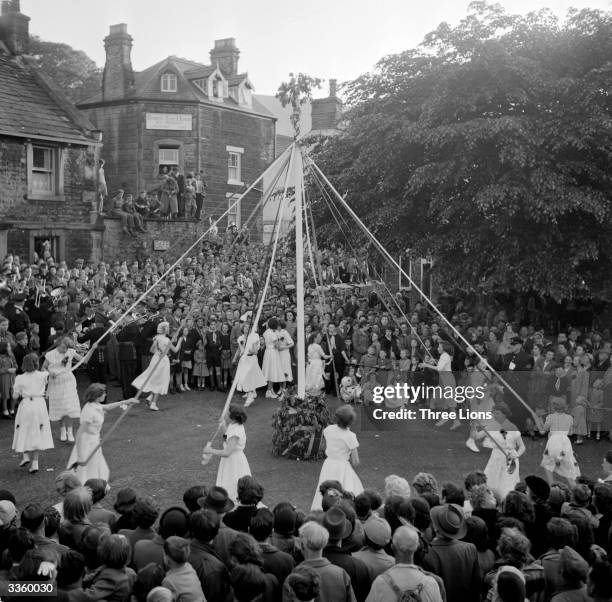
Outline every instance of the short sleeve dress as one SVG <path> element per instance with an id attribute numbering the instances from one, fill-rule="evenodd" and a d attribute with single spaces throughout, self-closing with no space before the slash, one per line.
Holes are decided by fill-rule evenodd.
<path id="1" fill-rule="evenodd" d="M 47 392 L 49 401 L 49 417 L 50 421 L 57 421 L 64 417 L 68 417 L 74 419 L 79 417 L 80 413 L 80 404 L 78 396 L 76 380 L 72 371 L 72 363 L 76 350 L 68 348 L 65 354 L 60 353 L 57 349 L 53 349 L 45 354 L 45 358 L 48 363 L 49 380 Z"/>
<path id="2" fill-rule="evenodd" d="M 237 444 L 235 450 L 229 457 L 221 457 L 216 482 L 216 486 L 223 487 L 228 493 L 230 498 L 235 502 L 237 501 L 237 483 L 240 478 L 244 476 L 251 475 L 250 467 L 244 451 L 246 444 L 246 433 L 244 425 L 232 422 L 228 426 L 224 438 L 226 442 L 233 438 L 237 438 Z M 227 443 L 223 443 L 225 448 Z"/>

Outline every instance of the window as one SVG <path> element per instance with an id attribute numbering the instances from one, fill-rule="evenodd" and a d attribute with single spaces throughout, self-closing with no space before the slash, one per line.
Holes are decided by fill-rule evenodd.
<path id="1" fill-rule="evenodd" d="M 158 165 L 159 167 L 158 172 L 161 176 L 162 173 L 169 173 L 173 167 L 178 167 L 180 163 L 180 158 L 179 147 L 161 147 L 160 145 L 158 152 Z"/>
<path id="2" fill-rule="evenodd" d="M 49 200 L 63 200 L 63 149 L 56 147 L 37 144 L 28 144 L 27 149 L 28 179 L 28 197 L 32 199 Z"/>
<path id="3" fill-rule="evenodd" d="M 227 227 L 230 227 L 233 223 L 238 229 L 242 227 L 241 226 L 241 203 L 239 200 L 241 196 L 237 194 L 227 193 L 226 195 L 228 202 Z M 231 206 L 235 204 L 235 206 Z"/>
<path id="4" fill-rule="evenodd" d="M 228 152 L 228 184 L 239 185 L 244 185 L 241 178 L 242 156 L 244 150 L 243 148 L 228 146 L 225 148 Z"/>
<path id="5" fill-rule="evenodd" d="M 177 76 L 173 73 L 164 73 L 161 78 L 161 92 L 177 92 Z"/>

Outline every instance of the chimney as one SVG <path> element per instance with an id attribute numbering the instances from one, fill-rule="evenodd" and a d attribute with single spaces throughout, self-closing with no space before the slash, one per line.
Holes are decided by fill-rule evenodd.
<path id="1" fill-rule="evenodd" d="M 102 96 L 104 101 L 121 99 L 125 97 L 130 89 L 134 84 L 134 74 L 131 62 L 132 37 L 127 33 L 127 24 L 110 25 L 109 35 L 104 40 L 106 55 L 102 86 Z"/>
<path id="2" fill-rule="evenodd" d="M 11 53 L 15 55 L 21 55 L 28 54 L 29 50 L 29 24 L 30 18 L 24 15 L 20 11 L 20 0 L 2 0 L 0 19 L 0 39 L 6 46 Z"/>
<path id="3" fill-rule="evenodd" d="M 329 79 L 329 96 L 325 98 L 313 100 L 311 104 L 311 116 L 312 122 L 311 131 L 331 130 L 335 130 L 342 116 L 342 102 L 337 96 L 337 79 Z"/>
<path id="4" fill-rule="evenodd" d="M 329 82 L 329 97 L 332 98 L 336 98 L 337 96 L 337 80 L 335 79 L 330 79 Z"/>
<path id="5" fill-rule="evenodd" d="M 225 38 L 227 39 L 215 40 L 215 46 L 210 52 L 211 66 L 216 67 L 218 63 L 220 69 L 225 76 L 232 76 L 238 74 L 238 60 L 240 52 L 236 46 L 234 38 Z"/>

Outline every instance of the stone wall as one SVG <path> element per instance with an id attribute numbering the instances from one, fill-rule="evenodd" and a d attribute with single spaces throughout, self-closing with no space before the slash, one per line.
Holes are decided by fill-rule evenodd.
<path id="1" fill-rule="evenodd" d="M 5 230 L 5 242 L 0 251 L 16 253 L 31 260 L 34 252 L 34 238 L 55 237 L 58 242 L 58 256 L 54 259 L 72 261 L 77 258 L 90 259 L 95 250 L 92 234 L 97 228 L 91 225 L 91 210 L 95 195 L 95 164 L 98 152 L 95 147 L 70 146 L 63 149 L 64 165 L 64 200 L 36 200 L 28 199 L 27 147 L 23 139 L 4 137 L 0 139 L 0 229 Z"/>

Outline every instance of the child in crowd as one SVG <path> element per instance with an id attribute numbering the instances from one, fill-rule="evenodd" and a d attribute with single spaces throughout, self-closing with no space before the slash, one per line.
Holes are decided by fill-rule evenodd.
<path id="1" fill-rule="evenodd" d="M 6 418 L 14 417 L 15 413 L 14 409 L 15 405 L 12 395 L 12 389 L 17 369 L 17 365 L 13 356 L 10 352 L 9 344 L 5 341 L 0 341 L 0 395 L 2 407 L 2 416 Z"/>
<path id="2" fill-rule="evenodd" d="M 206 362 L 206 356 L 204 348 L 204 341 L 200 338 L 196 344 L 196 348 L 194 352 L 194 361 L 193 376 L 196 382 L 197 389 L 201 391 L 205 389 L 205 380 L 209 375 L 209 373 Z"/>
<path id="3" fill-rule="evenodd" d="M 373 390 L 376 385 L 376 372 L 378 361 L 376 354 L 376 350 L 374 346 L 369 346 L 366 355 L 362 356 L 358 373 L 361 377 L 361 382 L 364 403 L 372 403 L 373 397 Z"/>
<path id="4" fill-rule="evenodd" d="M 189 329 L 185 327 L 182 331 L 181 336 L 181 344 L 179 353 L 181 369 L 181 379 L 178 387 L 180 391 L 190 391 L 189 383 L 190 375 L 193 365 L 193 350 L 189 343 Z"/>
<path id="5" fill-rule="evenodd" d="M 600 439 L 600 434 L 604 411 L 603 406 L 603 380 L 600 378 L 594 380 L 592 386 L 589 397 L 588 412 L 588 432 L 590 433 L 595 432 L 595 438 L 598 442 Z"/>

